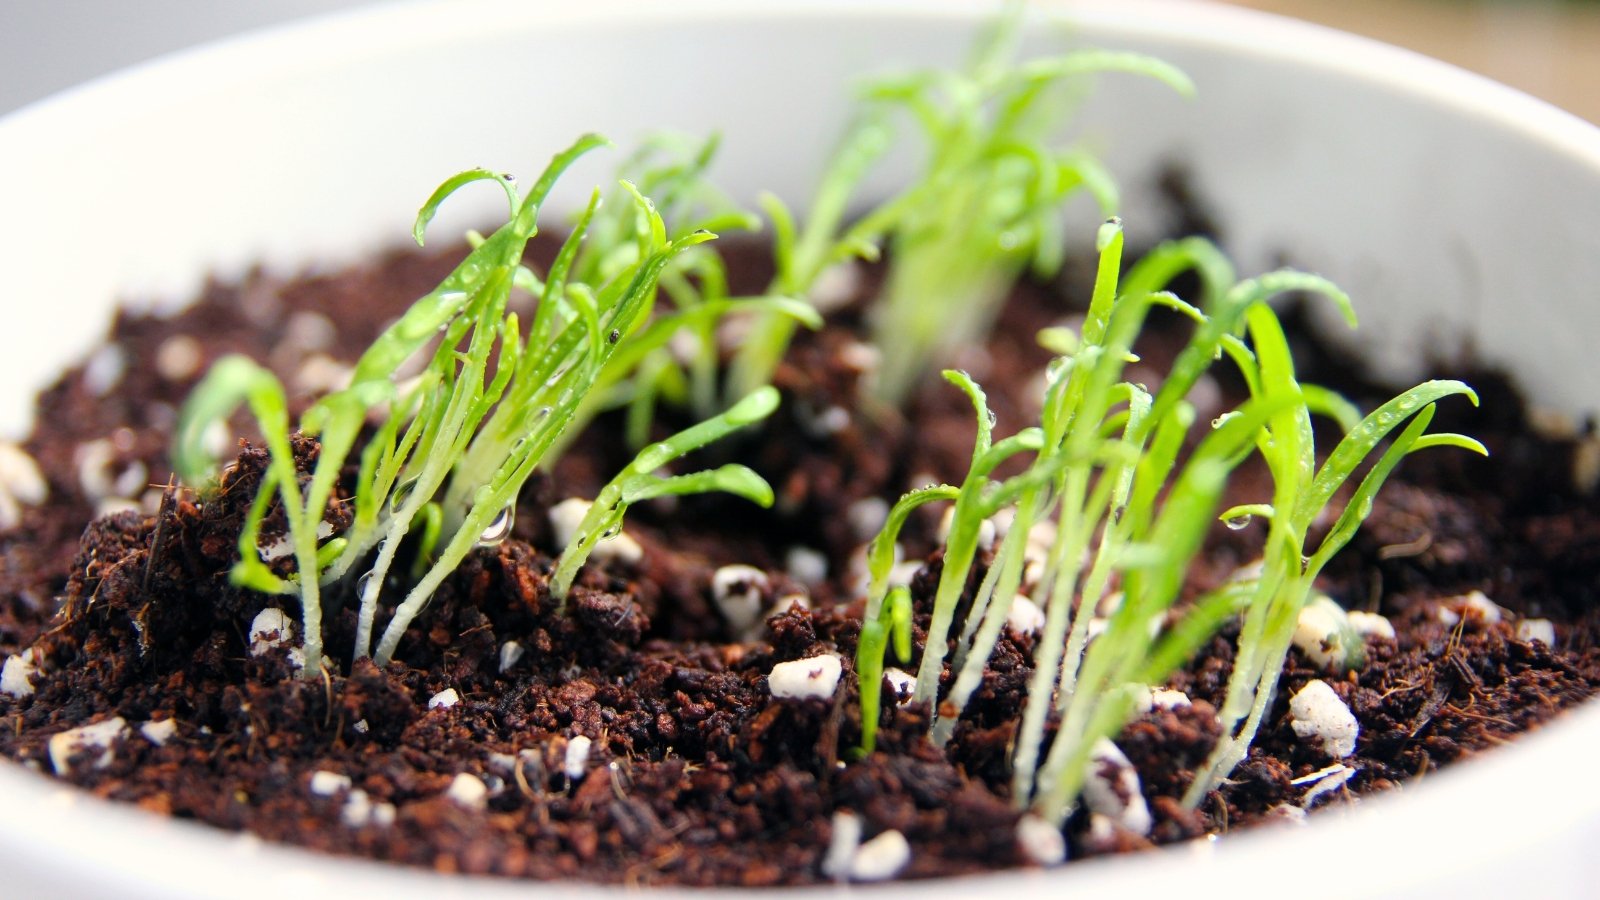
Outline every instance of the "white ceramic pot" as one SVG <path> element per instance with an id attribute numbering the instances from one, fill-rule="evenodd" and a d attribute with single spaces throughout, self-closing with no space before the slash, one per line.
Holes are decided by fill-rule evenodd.
<path id="1" fill-rule="evenodd" d="M 30 394 L 101 333 L 115 298 L 182 300 L 207 272 L 236 272 L 260 259 L 278 268 L 337 263 L 405 239 L 414 208 L 444 174 L 479 163 L 527 174 L 580 131 L 597 129 L 623 142 L 661 126 L 725 134 L 719 179 L 744 197 L 763 187 L 801 199 L 839 125 L 851 79 L 888 66 L 954 61 L 990 5 L 948 0 L 676 0 L 593 0 L 580 4 L 476 0 L 379 8 L 235 40 L 140 68 L 21 111 L 0 122 L 0 309 L 0 431 L 15 433 L 27 422 Z M 1600 363 L 1589 348 L 1600 332 L 1600 131 L 1514 91 L 1407 53 L 1323 30 L 1201 2 L 1058 3 L 1075 43 L 1154 52 L 1186 69 L 1200 88 L 1192 102 L 1134 78 L 1104 78 L 1081 128 L 1106 154 L 1128 193 L 1124 216 L 1135 238 L 1159 236 L 1150 178 L 1165 160 L 1182 161 L 1225 226 L 1228 246 L 1244 271 L 1262 270 L 1283 254 L 1340 282 L 1356 298 L 1371 359 L 1398 376 L 1427 349 L 1447 353 L 1466 345 L 1515 371 L 1540 404 L 1578 414 L 1600 413 Z M 1088 894 L 1139 897 L 1216 892 L 1231 897 L 1583 896 L 1599 876 L 1600 791 L 1585 787 L 1600 733 L 1600 708 L 1592 704 L 1513 746 L 1299 829 L 1279 828 L 1130 858 L 916 887 L 921 896 Z M 10 765 L 0 766 L 0 892 L 15 897 L 357 896 L 526 896 L 528 885 L 471 881 L 322 857 L 103 804 Z M 612 160 L 573 172 L 569 187 L 608 178 Z M 540 886 L 541 896 L 600 895 L 599 888 Z M 460 206 L 446 230 L 474 215 Z"/>

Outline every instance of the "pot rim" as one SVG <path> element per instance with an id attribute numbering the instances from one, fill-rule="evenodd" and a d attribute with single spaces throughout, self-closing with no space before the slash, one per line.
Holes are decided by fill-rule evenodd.
<path id="1" fill-rule="evenodd" d="M 634 0 L 590 0 L 583 4 L 494 0 L 397 0 L 269 26 L 170 53 L 108 74 L 25 105 L 0 119 L 0 134 L 39 127 L 37 119 L 58 127 L 96 115 L 132 115 L 153 96 L 178 97 L 195 90 L 214 92 L 217 80 L 254 80 L 267 70 L 278 76 L 315 60 L 319 51 L 346 55 L 430 44 L 488 29 L 534 23 L 565 26 L 608 21 L 625 15 L 630 21 L 714 19 L 734 14 L 751 21 L 866 19 L 906 15 L 978 22 L 986 12 L 963 0 L 772 0 L 753 6 L 733 0 L 677 0 L 670 6 Z M 1550 103 L 1486 77 L 1400 47 L 1304 21 L 1209 0 L 1033 0 L 1037 14 L 1068 17 L 1103 30 L 1160 37 L 1173 42 L 1225 48 L 1263 58 L 1281 60 L 1387 87 L 1529 134 L 1568 155 L 1600 166 L 1600 128 Z M 301 55 L 284 57 L 291 46 Z"/>
<path id="2" fill-rule="evenodd" d="M 1309 828 L 1263 828 L 1222 842 L 1200 841 L 1130 857 L 1086 861 L 1054 872 L 1024 871 L 919 883 L 916 890 L 930 897 L 961 897 L 975 888 L 1041 896 L 1065 888 L 1146 893 L 1223 890 L 1232 898 L 1281 893 L 1287 884 L 1303 896 L 1346 896 L 1367 884 L 1401 897 L 1421 882 L 1412 857 L 1450 860 L 1467 886 L 1478 871 L 1531 856 L 1581 866 L 1569 834 L 1600 821 L 1600 794 L 1573 790 L 1573 774 L 1589 763 L 1587 748 L 1600 743 L 1600 703 L 1592 702 L 1503 750 L 1347 809 L 1321 813 Z M 419 47 L 510 25 L 586 25 L 626 14 L 634 21 L 735 16 L 778 23 L 797 17 L 857 20 L 918 16 L 979 20 L 987 11 L 962 0 L 775 0 L 754 6 L 740 0 L 678 0 L 671 9 L 643 0 L 591 0 L 584 4 L 425 0 L 348 11 L 261 30 L 154 60 L 42 100 L 0 119 L 0 145 L 48 133 L 76 134 L 107 117 L 132 117 L 151 105 L 244 80 L 280 76 L 329 57 Z M 531 886 L 502 880 L 448 876 L 364 861 L 331 858 L 113 804 L 7 764 L 0 765 L 0 796 L 14 813 L 0 857 L 26 861 L 40 872 L 72 873 L 85 895 L 198 896 L 220 883 L 237 895 L 322 895 L 357 887 L 402 896 L 523 897 Z M 1366 39 L 1254 11 L 1187 0 L 1056 0 L 1045 5 L 1109 35 L 1154 35 L 1170 41 L 1277 59 L 1388 87 L 1483 119 L 1490 127 L 1527 135 L 1600 175 L 1600 129 L 1519 91 L 1431 59 Z M 610 895 L 624 888 L 579 884 L 543 884 L 534 889 L 552 897 Z M 1318 871 L 1359 860 L 1358 884 Z M 1485 842 L 1483 822 L 1511 822 Z M 1306 863 L 1321 858 L 1334 847 L 1334 862 Z M 1426 804 L 1405 802 L 1412 793 L 1424 795 Z M 894 884 L 854 890 L 897 890 Z M 1358 848 L 1380 848 L 1362 858 Z"/>

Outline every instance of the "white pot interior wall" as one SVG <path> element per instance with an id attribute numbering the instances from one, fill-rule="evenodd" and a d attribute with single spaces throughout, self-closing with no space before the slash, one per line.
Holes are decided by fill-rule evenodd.
<path id="1" fill-rule="evenodd" d="M 363 250 L 405 241 L 410 215 L 443 174 L 480 163 L 526 174 L 582 130 L 602 130 L 622 144 L 661 126 L 726 135 L 720 177 L 744 196 L 764 187 L 801 200 L 836 132 L 849 84 L 861 72 L 958 59 L 978 9 L 944 2 L 891 26 L 884 9 L 837 3 L 774 3 L 734 18 L 735 4 L 702 0 L 673 11 L 612 0 L 579 8 L 484 2 L 479 16 L 428 4 L 352 14 L 315 27 L 238 40 L 86 90 L 7 121 L 0 147 L 8 210 L 0 234 L 8 263 L 4 306 L 27 353 L 0 356 L 0 384 L 36 387 L 101 331 L 107 297 L 183 299 L 206 272 L 236 273 L 259 260 L 283 269 L 346 260 Z M 1311 34 L 1332 56 L 1310 64 L 1283 51 L 1271 22 L 1229 11 L 1162 4 L 1158 26 L 1142 5 L 1062 4 L 1083 25 L 1074 42 L 1155 52 L 1190 71 L 1201 91 L 1192 102 L 1130 76 L 1104 77 L 1081 125 L 1129 187 L 1128 221 L 1134 236 L 1156 234 L 1147 187 L 1156 167 L 1181 159 L 1227 229 L 1228 245 L 1247 271 L 1287 258 L 1337 279 L 1355 296 L 1374 358 L 1395 374 L 1426 352 L 1448 355 L 1470 344 L 1493 362 L 1513 362 L 1542 402 L 1580 412 L 1600 408 L 1573 372 L 1587 358 L 1585 336 L 1600 332 L 1600 255 L 1587 251 L 1600 226 L 1600 161 L 1578 122 L 1466 75 L 1351 39 Z M 15 433 L 25 420 L 24 391 L 0 397 L 0 431 Z M 1484 132 L 1483 119 L 1538 120 L 1540 134 Z M 458 206 L 435 227 L 449 231 L 490 214 Z M 567 186 L 606 179 L 610 162 L 592 159 Z M 1471 103 L 1460 98 L 1463 84 L 1483 90 Z"/>

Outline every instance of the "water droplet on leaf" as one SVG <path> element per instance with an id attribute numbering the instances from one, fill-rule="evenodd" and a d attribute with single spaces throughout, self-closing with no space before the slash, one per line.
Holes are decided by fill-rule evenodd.
<path id="1" fill-rule="evenodd" d="M 641 450 L 635 458 L 634 467 L 640 472 L 652 472 L 664 466 L 675 458 L 677 453 L 672 447 L 662 441 L 648 446 Z"/>
<path id="2" fill-rule="evenodd" d="M 515 518 L 515 505 L 508 503 L 483 530 L 480 534 L 477 544 L 481 547 L 491 547 L 496 546 L 503 542 L 511 533 Z"/>
<path id="3" fill-rule="evenodd" d="M 402 482 L 394 488 L 391 494 L 389 505 L 390 514 L 396 514 L 405 504 L 416 487 L 417 479 L 411 478 Z"/>

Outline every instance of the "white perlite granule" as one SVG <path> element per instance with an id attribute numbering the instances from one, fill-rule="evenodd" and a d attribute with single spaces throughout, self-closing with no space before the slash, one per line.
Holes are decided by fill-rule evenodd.
<path id="1" fill-rule="evenodd" d="M 897 706 L 904 706 L 909 705 L 915 687 L 916 679 L 914 675 L 902 669 L 895 667 L 887 667 L 883 673 L 888 682 L 890 690 L 896 699 Z"/>
<path id="2" fill-rule="evenodd" d="M 1137 696 L 1135 700 L 1135 707 L 1139 714 L 1143 715 L 1154 710 L 1169 711 L 1192 706 L 1191 700 L 1184 692 L 1166 688 L 1148 688 Z"/>
<path id="3" fill-rule="evenodd" d="M 1088 818 L 1088 826 L 1081 839 L 1085 847 L 1097 852 L 1106 852 L 1115 847 L 1117 840 L 1117 831 L 1116 826 L 1111 818 L 1098 812 L 1091 812 Z"/>
<path id="4" fill-rule="evenodd" d="M 1298 737 L 1307 742 L 1319 744 L 1325 753 L 1337 759 L 1349 756 L 1354 752 L 1359 732 L 1359 724 L 1348 707 L 1325 681 L 1318 679 L 1310 682 L 1290 699 L 1289 706 L 1292 727 Z"/>
<path id="5" fill-rule="evenodd" d="M 298 352 L 325 350 L 332 348 L 338 336 L 337 327 L 333 321 L 323 314 L 309 311 L 297 311 L 290 315 L 284 326 L 282 342 Z"/>
<path id="6" fill-rule="evenodd" d="M 568 742 L 563 763 L 563 772 L 570 779 L 575 781 L 584 777 L 592 747 L 592 740 L 586 736 L 581 735 L 571 738 Z"/>
<path id="7" fill-rule="evenodd" d="M 459 693 L 453 688 L 448 688 L 433 695 L 427 702 L 428 710 L 451 708 L 460 701 Z"/>
<path id="8" fill-rule="evenodd" d="M 522 658 L 525 651 L 519 642 L 512 640 L 507 640 L 500 648 L 499 654 L 498 673 L 504 674 L 516 665 Z"/>
<path id="9" fill-rule="evenodd" d="M 218 420 L 207 426 L 202 433 L 201 442 L 206 452 L 212 456 L 220 458 L 228 455 L 236 449 L 235 440 L 225 422 Z"/>
<path id="10" fill-rule="evenodd" d="M 887 580 L 888 587 L 909 587 L 925 564 L 919 560 L 909 560 L 902 562 L 897 562 L 891 568 Z"/>
<path id="11" fill-rule="evenodd" d="M 189 335 L 179 334 L 165 339 L 156 351 L 155 365 L 156 371 L 164 380 L 179 382 L 188 379 L 197 374 L 204 363 L 204 352 L 199 340 Z"/>
<path id="12" fill-rule="evenodd" d="M 1310 774 L 1292 780 L 1289 784 L 1297 786 L 1305 784 L 1311 785 L 1302 799 L 1302 808 L 1309 809 L 1322 797 L 1340 789 L 1358 770 L 1342 763 L 1336 763 Z"/>
<path id="13" fill-rule="evenodd" d="M 177 725 L 176 719 L 168 719 L 152 721 L 141 724 L 138 730 L 145 739 L 155 746 L 163 746 L 176 735 Z"/>
<path id="14" fill-rule="evenodd" d="M 996 538 L 997 528 L 995 521 L 991 519 L 985 519 L 979 524 L 977 543 L 979 548 L 986 551 L 992 548 Z M 955 507 L 947 507 L 941 517 L 936 535 L 937 540 L 941 543 L 947 542 L 954 520 Z"/>
<path id="15" fill-rule="evenodd" d="M 564 548 L 571 544 L 583 520 L 592 506 L 592 501 L 575 497 L 562 501 L 551 508 L 548 514 L 556 544 Z M 637 564 L 643 557 L 642 547 L 625 532 L 619 532 L 611 538 L 603 538 L 596 543 L 590 553 L 590 558 L 600 562 L 615 561 L 630 565 Z"/>
<path id="16" fill-rule="evenodd" d="M 1356 610 L 1346 612 L 1346 619 L 1353 630 L 1364 637 L 1370 636 L 1391 640 L 1395 639 L 1396 633 L 1392 624 L 1388 618 L 1379 614 Z"/>
<path id="17" fill-rule="evenodd" d="M 118 344 L 108 344 L 96 351 L 86 362 L 83 368 L 82 382 L 86 390 L 95 397 L 103 396 L 110 392 L 121 380 L 126 368 L 126 354 Z"/>
<path id="18" fill-rule="evenodd" d="M 768 683 L 772 697 L 782 699 L 818 699 L 831 697 L 837 688 L 842 672 L 841 658 L 833 654 L 824 654 L 819 656 L 775 664 L 769 674 Z"/>
<path id="19" fill-rule="evenodd" d="M 862 268 L 853 260 L 846 260 L 826 267 L 819 272 L 806 296 L 819 313 L 827 313 L 841 308 L 858 294 L 863 284 Z"/>
<path id="20" fill-rule="evenodd" d="M 882 356 L 881 351 L 869 344 L 856 341 L 845 343 L 838 351 L 837 357 L 840 362 L 853 370 L 863 373 L 874 372 L 881 365 Z"/>
<path id="21" fill-rule="evenodd" d="M 0 670 L 0 692 L 18 698 L 32 695 L 35 689 L 32 680 L 37 671 L 35 653 L 31 647 L 21 653 L 7 657 L 3 666 Z"/>
<path id="22" fill-rule="evenodd" d="M 252 621 L 249 632 L 250 652 L 252 656 L 260 656 L 272 649 L 281 646 L 290 640 L 293 632 L 292 621 L 283 610 L 275 607 L 268 607 L 257 614 Z"/>
<path id="23" fill-rule="evenodd" d="M 453 802 L 465 808 L 481 810 L 487 807 L 488 789 L 485 783 L 477 776 L 467 773 L 458 773 L 445 792 L 445 796 Z"/>
<path id="24" fill-rule="evenodd" d="M 0 442 L 0 531 L 14 528 L 20 523 L 22 506 L 37 506 L 48 498 L 48 485 L 34 459 L 19 447 L 9 442 Z"/>
<path id="25" fill-rule="evenodd" d="M 257 553 L 263 562 L 272 562 L 290 556 L 294 551 L 294 541 L 288 534 L 284 534 L 263 545 L 258 539 Z M 266 539 L 263 534 L 262 539 Z"/>
<path id="26" fill-rule="evenodd" d="M 764 571 L 756 567 L 742 564 L 722 566 L 713 573 L 711 584 L 713 601 L 734 633 L 742 635 L 759 623 L 765 604 L 765 595 L 770 586 L 768 578 Z"/>
<path id="27" fill-rule="evenodd" d="M 309 789 L 312 794 L 325 797 L 334 795 L 342 791 L 349 790 L 352 786 L 352 781 L 349 776 L 319 769 L 311 774 L 309 782 Z"/>
<path id="28" fill-rule="evenodd" d="M 860 817 L 847 811 L 838 811 L 832 816 L 830 843 L 821 865 L 821 870 L 824 875 L 831 878 L 841 880 L 848 877 L 851 864 L 860 846 L 862 833 L 862 823 Z"/>
<path id="29" fill-rule="evenodd" d="M 1504 616 L 1502 609 L 1481 591 L 1473 590 L 1466 594 L 1442 600 L 1437 614 L 1441 622 L 1449 626 L 1454 626 L 1464 617 L 1470 622 L 1478 622 L 1484 624 L 1495 624 L 1501 622 Z"/>
<path id="30" fill-rule="evenodd" d="M 1348 645 L 1359 637 L 1350 626 L 1345 612 L 1339 604 L 1326 596 L 1317 596 L 1299 612 L 1292 641 L 1313 664 L 1326 671 L 1337 671 L 1348 665 L 1354 648 Z"/>
<path id="31" fill-rule="evenodd" d="M 74 458 L 80 489 L 89 500 L 97 502 L 112 499 L 123 500 L 140 492 L 147 482 L 148 472 L 143 463 L 136 460 L 114 473 L 113 465 L 118 453 L 117 445 L 110 439 L 100 438 L 83 443 L 75 449 Z"/>
<path id="32" fill-rule="evenodd" d="M 1029 860 L 1038 865 L 1047 867 L 1058 865 L 1066 860 L 1067 848 L 1062 831 L 1039 816 L 1030 813 L 1024 815 L 1018 820 L 1015 833 L 1018 845 Z"/>
<path id="33" fill-rule="evenodd" d="M 777 598 L 765 614 L 769 618 L 776 615 L 786 614 L 796 609 L 806 611 L 813 609 L 811 599 L 807 594 L 800 592 L 791 592 Z"/>
<path id="34" fill-rule="evenodd" d="M 818 585 L 825 581 L 828 575 L 828 560 L 825 554 L 811 548 L 799 546 L 789 548 L 785 558 L 785 566 L 789 575 L 796 580 L 810 586 Z"/>
<path id="35" fill-rule="evenodd" d="M 500 774 L 508 776 L 514 775 L 518 762 L 518 756 L 514 754 L 495 752 L 490 752 L 487 757 L 486 761 L 489 768 Z"/>
<path id="36" fill-rule="evenodd" d="M 866 497 L 851 503 L 845 512 L 845 516 L 858 540 L 868 541 L 874 538 L 882 528 L 887 520 L 890 509 L 889 504 L 880 497 Z"/>
<path id="37" fill-rule="evenodd" d="M 1543 643 L 1548 647 L 1555 647 L 1556 635 L 1553 622 L 1547 619 L 1536 618 L 1522 620 L 1517 623 L 1516 634 L 1519 639 L 1525 641 L 1538 641 Z"/>
<path id="38" fill-rule="evenodd" d="M 844 407 L 831 405 L 812 415 L 806 415 L 804 411 L 797 410 L 797 416 L 802 426 L 810 436 L 821 439 L 842 431 L 851 424 L 851 415 Z"/>
<path id="39" fill-rule="evenodd" d="M 1089 773 L 1083 788 L 1084 800 L 1091 811 L 1106 816 L 1126 831 L 1142 836 L 1148 834 L 1153 824 L 1137 772 L 1122 751 L 1110 739 L 1100 738 L 1091 752 Z"/>
<path id="40" fill-rule="evenodd" d="M 358 828 L 370 825 L 381 827 L 392 825 L 396 817 L 396 809 L 392 804 L 385 802 L 373 803 L 366 792 L 360 789 L 354 789 L 347 795 L 345 803 L 341 810 L 341 820 L 347 827 Z"/>
<path id="41" fill-rule="evenodd" d="M 1018 635 L 1035 635 L 1042 631 L 1046 622 L 1046 613 L 1025 594 L 1017 594 L 1013 601 L 1006 620 L 1008 626 Z"/>
<path id="42" fill-rule="evenodd" d="M 62 775 L 70 774 L 72 757 L 86 751 L 99 750 L 100 754 L 89 761 L 90 768 L 100 769 L 108 766 L 114 759 L 113 743 L 127 736 L 129 730 L 126 722 L 121 716 L 60 732 L 49 739 L 47 747 L 49 757 L 55 772 Z"/>
<path id="43" fill-rule="evenodd" d="M 323 353 L 314 353 L 303 360 L 292 376 L 291 383 L 296 391 L 307 394 L 318 395 L 340 391 L 348 387 L 352 380 L 354 369 Z"/>
<path id="44" fill-rule="evenodd" d="M 849 866 L 849 878 L 858 881 L 880 881 L 892 878 L 908 865 L 912 855 L 910 845 L 902 833 L 897 830 L 888 830 L 860 845 Z"/>

